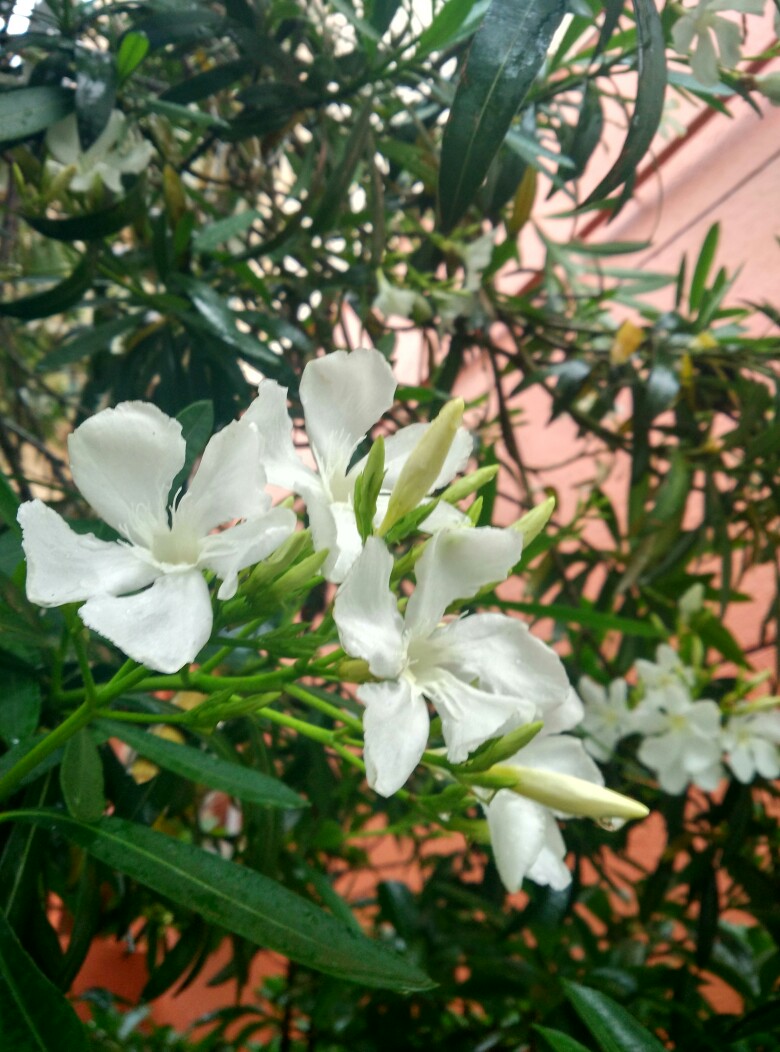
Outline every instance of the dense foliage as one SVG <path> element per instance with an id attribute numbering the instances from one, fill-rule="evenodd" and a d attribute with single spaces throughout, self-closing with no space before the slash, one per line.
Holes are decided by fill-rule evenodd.
<path id="1" fill-rule="evenodd" d="M 170 1048 L 454 1049 L 769 1050 L 780 1019 L 777 800 L 780 576 L 777 567 L 780 443 L 777 305 L 731 303 L 729 271 L 715 268 L 718 226 L 674 276 L 628 270 L 619 258 L 631 245 L 555 240 L 535 223 L 545 185 L 580 216 L 624 207 L 673 93 L 720 110 L 731 95 L 772 97 L 774 82 L 740 57 L 743 20 L 764 10 L 761 2 L 670 4 L 548 0 L 365 0 L 88 3 L 49 0 L 4 45 L 0 115 L 4 209 L 0 247 L 0 519 L 0 793 L 0 1034 L 17 1049 Z M 332 598 L 338 582 L 315 528 L 316 496 L 266 469 L 269 480 L 305 498 L 289 506 L 309 525 L 241 567 L 236 596 L 213 597 L 213 634 L 196 667 L 170 671 L 86 631 L 75 604 L 32 603 L 17 517 L 19 505 L 41 497 L 77 531 L 110 542 L 127 534 L 93 518 L 71 475 L 64 437 L 120 403 L 144 400 L 180 422 L 187 449 L 170 500 L 216 435 L 254 403 L 259 377 L 288 389 L 296 442 L 317 447 L 303 369 L 336 351 L 371 347 L 387 361 L 415 361 L 422 383 L 401 383 L 379 429 L 371 418 L 341 466 L 359 544 L 378 532 L 395 547 L 392 583 L 405 607 L 428 536 L 417 506 L 433 488 L 468 529 L 517 519 L 523 554 L 446 605 L 468 624 L 478 606 L 526 620 L 556 649 L 585 702 L 583 745 L 602 764 L 606 785 L 650 807 L 648 825 L 566 822 L 569 886 L 533 882 L 508 897 L 491 849 L 487 794 L 507 792 L 505 765 L 527 742 L 486 733 L 471 759 L 454 756 L 446 710 L 438 702 L 424 759 L 401 792 L 382 797 L 367 787 L 361 721 L 371 658 L 350 648 Z M 96 938 L 132 938 L 149 960 L 144 1002 L 210 975 L 213 951 L 227 934 L 231 960 L 218 976 L 228 1005 L 267 946 L 286 956 L 285 970 L 189 1038 L 154 1027 L 145 1006 L 128 1013 L 104 991 L 89 996 L 91 1023 L 82 1026 L 65 998 Z M 466 480 L 426 485 L 393 521 L 376 519 L 392 433 L 451 414 L 463 390 L 472 442 Z M 550 477 L 524 455 L 522 408 L 533 397 L 577 427 L 570 455 L 593 468 L 572 512 L 549 514 Z M 769 671 L 758 672 L 727 625 L 759 573 L 768 590 L 752 642 Z M 388 881 L 372 859 L 382 830 L 410 878 Z M 604 158 L 604 128 L 616 121 L 625 129 L 617 157 Z M 544 251 L 532 270 L 519 247 L 536 230 Z M 514 565 L 524 587 L 489 590 Z M 345 876 L 358 874 L 370 891 L 354 902 Z M 53 901 L 63 902 L 68 938 L 53 926 Z M 651 293 L 671 289 L 675 306 L 662 312 Z"/>

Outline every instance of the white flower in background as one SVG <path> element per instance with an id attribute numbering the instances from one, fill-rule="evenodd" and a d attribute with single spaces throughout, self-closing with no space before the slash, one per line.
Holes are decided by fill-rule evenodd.
<path id="1" fill-rule="evenodd" d="M 633 731 L 632 713 L 628 706 L 628 685 L 624 679 L 616 679 L 606 688 L 585 675 L 579 682 L 579 691 L 584 703 L 584 716 L 580 724 L 580 730 L 585 734 L 584 747 L 596 759 L 602 762 L 609 760 L 618 741 Z"/>
<path id="2" fill-rule="evenodd" d="M 704 602 L 705 592 L 704 585 L 700 582 L 696 582 L 686 590 L 679 600 L 678 607 L 681 621 L 685 624 L 689 624 L 692 618 L 704 608 Z"/>
<path id="3" fill-rule="evenodd" d="M 646 699 L 652 701 L 655 694 L 664 695 L 670 691 L 677 691 L 688 697 L 690 693 L 690 688 L 695 682 L 695 671 L 684 665 L 675 650 L 667 644 L 660 644 L 656 651 L 656 663 L 643 659 L 637 659 L 635 664 L 640 684 L 644 690 Z"/>
<path id="4" fill-rule="evenodd" d="M 727 721 L 722 733 L 722 747 L 727 754 L 726 762 L 740 782 L 747 784 L 753 781 L 757 774 L 768 779 L 777 779 L 780 775 L 780 711 L 749 713 L 731 716 Z"/>
<path id="5" fill-rule="evenodd" d="M 150 403 L 126 402 L 96 414 L 78 427 L 68 441 L 73 480 L 91 507 L 125 539 L 112 543 L 75 533 L 56 512 L 38 500 L 22 504 L 18 514 L 27 562 L 27 594 L 31 601 L 46 608 L 86 600 L 78 613 L 85 624 L 113 642 L 132 659 L 167 674 L 194 660 L 212 633 L 212 608 L 204 568 L 223 580 L 217 596 L 227 600 L 236 593 L 238 572 L 269 555 L 295 528 L 295 515 L 287 509 L 271 509 L 260 458 L 261 441 L 257 431 L 236 421 L 211 438 L 187 493 L 169 508 L 168 493 L 186 458 L 181 425 Z M 211 531 L 235 520 L 245 520 L 220 532 Z"/>
<path id="6" fill-rule="evenodd" d="M 90 190 L 96 180 L 102 181 L 107 188 L 118 194 L 123 190 L 121 179 L 122 174 L 138 174 L 146 168 L 154 152 L 152 144 L 140 137 L 137 132 L 128 128 L 125 116 L 121 111 L 114 109 L 111 114 L 106 126 L 92 145 L 86 151 L 81 146 L 75 113 L 49 127 L 46 138 L 47 148 L 56 165 L 75 170 L 69 184 L 71 191 L 82 192 Z"/>
<path id="7" fill-rule="evenodd" d="M 287 390 L 271 380 L 263 381 L 243 420 L 256 426 L 264 440 L 263 462 L 270 482 L 298 493 L 306 502 L 315 550 L 329 549 L 323 572 L 328 580 L 340 584 L 363 547 L 355 519 L 353 501 L 355 482 L 365 465 L 364 459 L 352 465 L 354 453 L 368 431 L 393 404 L 396 385 L 390 366 L 378 350 L 360 348 L 350 353 L 339 351 L 311 361 L 303 371 L 300 389 L 308 441 L 318 470 L 306 466 L 295 451 L 292 438 L 292 425 L 287 409 Z M 385 465 L 387 472 L 382 489 L 390 492 L 410 454 L 430 424 L 412 424 L 385 439 Z M 432 490 L 446 485 L 465 465 L 473 447 L 468 432 L 460 428 Z M 388 501 L 380 499 L 378 521 Z"/>
<path id="8" fill-rule="evenodd" d="M 430 305 L 420 293 L 414 290 L 401 288 L 390 283 L 380 269 L 377 273 L 377 282 L 378 292 L 372 303 L 372 308 L 379 311 L 386 319 L 393 316 L 420 322 L 430 319 L 432 313 Z"/>
<path id="9" fill-rule="evenodd" d="M 530 634 L 523 623 L 499 614 L 476 614 L 439 625 L 447 607 L 457 599 L 470 598 L 486 585 L 504 579 L 521 554 L 522 538 L 510 531 L 485 528 L 442 530 L 429 541 L 415 568 L 417 586 L 402 618 L 389 583 L 394 561 L 381 540 L 371 537 L 336 595 L 334 614 L 342 645 L 349 655 L 364 659 L 380 682 L 360 685 L 357 693 L 364 706 L 365 757 L 369 784 L 381 794 L 388 797 L 404 784 L 425 751 L 429 732 L 429 716 L 425 698 L 432 702 L 440 717 L 449 760 L 460 763 L 483 742 L 570 703 L 570 687 L 557 654 Z"/>
<path id="10" fill-rule="evenodd" d="M 721 715 L 719 706 L 712 700 L 692 700 L 680 683 L 642 701 L 633 714 L 634 729 L 645 737 L 637 752 L 639 760 L 653 772 L 664 792 L 675 795 L 682 793 L 690 781 L 706 791 L 714 790 L 724 773 L 720 762 L 722 753 L 721 738 Z"/>
<path id="11" fill-rule="evenodd" d="M 518 891 L 525 877 L 560 891 L 571 883 L 571 874 L 565 864 L 566 847 L 556 819 L 577 816 L 619 820 L 644 817 L 648 808 L 603 787 L 603 776 L 578 739 L 567 735 L 546 735 L 546 729 L 510 759 L 492 769 L 501 773 L 515 773 L 517 780 L 516 788 L 500 790 L 481 802 L 486 814 L 497 867 L 503 883 L 510 892 Z M 478 794 L 486 797 L 485 789 Z"/>
<path id="12" fill-rule="evenodd" d="M 675 50 L 681 54 L 691 54 L 691 70 L 695 78 L 705 87 L 715 87 L 719 82 L 719 64 L 728 69 L 735 69 L 741 59 L 740 47 L 742 38 L 740 26 L 735 22 L 720 16 L 719 11 L 734 11 L 743 14 L 762 14 L 765 0 L 701 0 L 695 8 L 689 9 L 677 20 L 672 28 L 672 39 Z"/>

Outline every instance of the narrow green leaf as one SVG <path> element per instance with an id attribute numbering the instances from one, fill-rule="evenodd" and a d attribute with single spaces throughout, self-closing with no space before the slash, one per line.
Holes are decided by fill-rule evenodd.
<path id="1" fill-rule="evenodd" d="M 60 992 L 38 969 L 17 940 L 4 915 L 0 911 L 0 1015 L 3 1047 L 14 1052 L 51 1052 L 55 1049 L 65 1052 L 87 1052 L 86 1034 L 72 1007 Z"/>
<path id="2" fill-rule="evenodd" d="M 36 86 L 7 91 L 0 96 L 0 146 L 28 137 L 44 130 L 70 113 L 74 106 L 74 97 L 72 92 L 55 86 Z"/>
<path id="3" fill-rule="evenodd" d="M 369 97 L 358 115 L 344 147 L 340 160 L 323 192 L 319 205 L 313 215 L 310 230 L 311 235 L 326 233 L 333 227 L 340 213 L 358 164 L 366 149 L 374 108 L 374 101 Z"/>
<path id="4" fill-rule="evenodd" d="M 260 213 L 254 210 L 246 210 L 207 225 L 196 232 L 193 237 L 193 244 L 196 251 L 201 253 L 210 252 L 230 239 L 246 232 L 257 219 L 261 218 Z"/>
<path id="5" fill-rule="evenodd" d="M 255 68 L 255 62 L 248 59 L 239 59 L 215 67 L 203 73 L 188 77 L 187 79 L 167 89 L 161 97 L 166 101 L 181 104 L 199 101 L 225 89 Z"/>
<path id="6" fill-rule="evenodd" d="M 81 145 L 85 150 L 93 145 L 107 125 L 116 99 L 117 77 L 113 54 L 96 49 L 77 47 L 75 56 L 76 76 L 75 102 L 77 123 Z"/>
<path id="7" fill-rule="evenodd" d="M 24 320 L 32 320 L 50 316 L 64 311 L 78 303 L 91 285 L 92 273 L 92 259 L 85 255 L 70 275 L 56 285 L 43 292 L 0 304 L 0 316 L 9 316 Z"/>
<path id="8" fill-rule="evenodd" d="M 538 1025 L 533 1025 L 533 1029 L 539 1034 L 554 1052 L 592 1052 L 588 1049 L 578 1041 L 563 1032 Z"/>
<path id="9" fill-rule="evenodd" d="M 614 631 L 627 635 L 649 638 L 659 638 L 663 636 L 663 631 L 651 623 L 636 620 L 584 607 L 571 607 L 560 604 L 549 604 L 533 602 L 501 602 L 497 605 L 502 609 L 516 610 L 537 617 L 548 617 L 560 624 L 579 624 L 605 631 Z"/>
<path id="10" fill-rule="evenodd" d="M 110 350 L 111 343 L 118 336 L 143 322 L 143 314 L 125 316 L 84 329 L 76 329 L 67 340 L 37 363 L 36 370 L 41 373 L 54 371 L 100 352 Z"/>
<path id="11" fill-rule="evenodd" d="M 128 79 L 145 58 L 149 50 L 149 39 L 145 34 L 129 30 L 123 37 L 116 58 L 116 64 L 117 72 L 120 83 Z"/>
<path id="12" fill-rule="evenodd" d="M 355 516 L 359 532 L 364 542 L 373 532 L 378 499 L 385 473 L 385 450 L 383 437 L 379 436 L 372 445 L 363 471 L 356 480 L 354 495 Z"/>
<path id="13" fill-rule="evenodd" d="M 490 6 L 490 0 L 447 0 L 430 24 L 421 34 L 417 43 L 416 56 L 418 60 L 435 51 L 450 47 L 467 36 L 476 29 Z"/>
<path id="14" fill-rule="evenodd" d="M 672 366 L 663 361 L 657 361 L 652 368 L 645 387 L 645 411 L 647 415 L 646 420 L 651 421 L 657 416 L 674 405 L 680 389 L 680 381 Z"/>
<path id="15" fill-rule="evenodd" d="M 78 240 L 87 241 L 98 240 L 115 234 L 140 216 L 146 207 L 143 190 L 144 181 L 139 178 L 126 196 L 101 209 L 93 212 L 61 219 L 53 219 L 43 216 L 36 216 L 24 213 L 23 217 L 28 224 L 44 236 L 67 242 Z"/>
<path id="16" fill-rule="evenodd" d="M 54 826 L 100 861 L 205 917 L 209 921 L 313 969 L 367 986 L 406 991 L 430 989 L 432 981 L 410 961 L 389 948 L 365 938 L 312 903 L 261 874 L 141 825 L 115 818 L 103 818 L 94 826 L 85 825 L 61 813 L 45 811 L 18 811 L 17 818 Z"/>
<path id="17" fill-rule="evenodd" d="M 0 518 L 10 530 L 14 532 L 17 536 L 21 536 L 21 529 L 17 522 L 17 514 L 20 503 L 19 497 L 8 481 L 4 474 L 0 473 Z"/>
<path id="18" fill-rule="evenodd" d="M 0 671 L 0 736 L 7 745 L 11 746 L 33 734 L 37 727 L 41 708 L 41 693 L 39 683 L 34 676 L 19 669 L 3 668 Z"/>
<path id="19" fill-rule="evenodd" d="M 83 728 L 66 742 L 60 773 L 60 782 L 66 804 L 71 814 L 76 818 L 85 822 L 95 821 L 102 816 L 106 806 L 102 762 L 94 739 L 88 728 Z"/>
<path id="20" fill-rule="evenodd" d="M 94 725 L 109 735 L 125 742 L 143 756 L 162 767 L 197 784 L 220 790 L 247 802 L 265 806 L 289 809 L 309 807 L 308 802 L 277 779 L 239 763 L 232 763 L 194 747 L 169 741 L 120 721 L 100 720 Z"/>
<path id="21" fill-rule="evenodd" d="M 203 400 L 191 404 L 179 412 L 176 418 L 182 427 L 182 435 L 186 443 L 185 462 L 172 483 L 170 497 L 174 500 L 180 488 L 186 484 L 196 460 L 201 456 L 211 436 L 214 426 L 214 405 L 210 400 Z"/>
<path id="22" fill-rule="evenodd" d="M 447 232 L 456 224 L 471 203 L 519 108 L 543 63 L 548 46 L 566 11 L 565 0 L 493 0 L 483 22 L 475 35 L 462 71 L 442 141 L 439 187 L 439 203 L 442 229 Z"/>
<path id="23" fill-rule="evenodd" d="M 701 305 L 702 297 L 706 283 L 717 249 L 720 231 L 720 223 L 714 223 L 709 229 L 704 241 L 693 273 L 689 295 L 689 303 L 692 311 L 698 311 Z"/>
<path id="24" fill-rule="evenodd" d="M 620 1005 L 600 992 L 565 980 L 563 985 L 567 997 L 582 1021 L 596 1040 L 602 1052 L 663 1052 L 664 1047 L 656 1037 L 642 1026 Z"/>
<path id="25" fill-rule="evenodd" d="M 659 13 L 654 0 L 632 0 L 635 12 L 638 49 L 637 54 L 637 99 L 623 147 L 614 165 L 589 196 L 583 206 L 603 198 L 635 175 L 639 163 L 646 153 L 659 126 L 663 109 L 667 79 L 664 33 Z"/>

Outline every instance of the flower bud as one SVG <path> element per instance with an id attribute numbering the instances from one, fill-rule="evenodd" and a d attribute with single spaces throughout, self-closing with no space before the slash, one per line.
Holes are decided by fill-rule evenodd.
<path id="1" fill-rule="evenodd" d="M 642 343 L 645 337 L 643 330 L 631 322 L 627 320 L 621 324 L 615 335 L 609 354 L 611 366 L 617 366 L 626 364 Z"/>
<path id="2" fill-rule="evenodd" d="M 521 534 L 523 538 L 524 546 L 528 545 L 540 534 L 551 518 L 556 502 L 555 498 L 551 496 L 531 510 L 510 526 L 511 529 Z"/>
<path id="3" fill-rule="evenodd" d="M 385 516 L 377 532 L 382 537 L 405 515 L 416 508 L 434 486 L 460 426 L 465 406 L 462 399 L 454 399 L 446 404 L 436 418 L 426 430 L 404 465 L 392 491 Z"/>
<path id="4" fill-rule="evenodd" d="M 513 791 L 552 809 L 571 815 L 602 819 L 635 819 L 647 817 L 649 810 L 645 805 L 597 784 L 576 777 L 547 770 L 517 766 L 492 768 L 499 773 L 512 771 L 516 775 Z"/>

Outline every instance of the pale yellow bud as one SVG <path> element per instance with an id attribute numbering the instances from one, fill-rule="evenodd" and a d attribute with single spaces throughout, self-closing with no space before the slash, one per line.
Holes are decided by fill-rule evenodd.
<path id="1" fill-rule="evenodd" d="M 531 510 L 510 526 L 513 531 L 520 533 L 526 546 L 532 542 L 542 531 L 549 521 L 554 510 L 556 502 L 555 498 L 551 496 Z"/>
<path id="2" fill-rule="evenodd" d="M 650 810 L 646 806 L 623 795 L 589 781 L 557 772 L 514 765 L 492 769 L 501 773 L 513 771 L 515 775 L 513 791 L 552 809 L 576 816 L 589 817 L 595 819 L 637 819 L 646 817 Z"/>
<path id="3" fill-rule="evenodd" d="M 383 536 L 402 518 L 417 507 L 433 487 L 440 473 L 462 421 L 465 406 L 462 399 L 454 399 L 445 405 L 415 447 L 403 467 L 392 491 L 386 513 L 378 531 L 379 536 Z"/>
<path id="4" fill-rule="evenodd" d="M 615 335 L 610 351 L 610 364 L 614 366 L 625 364 L 632 356 L 643 342 L 645 335 L 643 330 L 630 321 L 626 320 L 621 325 Z"/>

